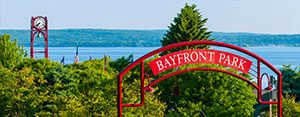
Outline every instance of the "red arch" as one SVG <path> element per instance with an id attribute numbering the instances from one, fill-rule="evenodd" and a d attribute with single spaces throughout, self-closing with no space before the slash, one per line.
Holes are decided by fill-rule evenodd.
<path id="1" fill-rule="evenodd" d="M 169 77 L 177 75 L 188 72 L 193 71 L 212 71 L 224 73 L 235 77 L 240 79 L 246 82 L 250 85 L 257 89 L 258 89 L 258 86 L 247 79 L 234 73 L 230 72 L 226 70 L 224 70 L 213 68 L 190 68 L 188 69 L 182 70 L 174 72 L 173 72 L 162 77 L 152 82 L 147 86 L 153 86 L 162 81 L 169 78 Z"/>
<path id="2" fill-rule="evenodd" d="M 258 86 L 250 82 L 250 81 L 243 77 L 228 71 L 218 69 L 210 68 L 193 68 L 179 71 L 171 73 L 158 79 L 150 84 L 150 86 L 154 85 L 157 83 L 174 75 L 190 71 L 204 70 L 205 71 L 213 71 L 225 73 L 233 76 L 245 81 L 257 89 L 258 99 L 258 101 L 262 104 L 277 104 L 278 109 L 277 107 L 278 116 L 282 117 L 282 102 L 281 104 L 282 98 L 282 76 L 279 70 L 278 70 L 272 65 L 268 62 L 259 56 L 247 50 L 237 46 L 221 42 L 211 41 L 192 41 L 188 42 L 182 42 L 165 46 L 161 48 L 155 50 L 143 56 L 132 63 L 119 73 L 118 78 L 118 116 L 122 116 L 122 108 L 125 107 L 134 106 L 132 107 L 142 106 L 144 103 L 144 97 L 145 93 L 144 80 L 145 80 L 144 75 L 144 60 L 145 60 L 154 55 L 167 50 L 184 46 L 197 45 L 212 45 L 229 48 L 246 54 L 252 57 L 257 60 L 257 72 Z M 134 67 L 138 65 L 139 63 L 141 67 L 141 89 L 140 87 L 141 93 L 141 102 L 138 104 L 123 104 L 122 99 L 122 79 L 124 75 L 128 72 Z M 278 83 L 277 86 L 277 97 L 277 101 L 266 102 L 261 99 L 262 92 L 261 88 L 262 88 L 261 82 L 260 63 L 262 63 L 272 70 L 277 76 Z"/>

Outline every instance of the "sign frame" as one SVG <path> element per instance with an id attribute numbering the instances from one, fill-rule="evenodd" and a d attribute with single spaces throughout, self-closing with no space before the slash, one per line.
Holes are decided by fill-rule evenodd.
<path id="1" fill-rule="evenodd" d="M 128 66 L 119 73 L 117 77 L 118 83 L 117 93 L 118 99 L 117 105 L 118 113 L 118 117 L 122 117 L 122 113 L 123 107 L 138 107 L 144 105 L 145 97 L 145 91 L 149 90 L 153 86 L 158 83 L 172 76 L 188 72 L 195 71 L 208 71 L 219 72 L 231 75 L 246 82 L 257 90 L 257 99 L 260 104 L 266 104 L 270 105 L 277 104 L 277 116 L 282 117 L 282 75 L 280 71 L 276 69 L 273 65 L 261 57 L 247 50 L 240 47 L 234 45 L 221 42 L 204 40 L 198 40 L 194 41 L 183 42 L 172 44 L 157 49 L 141 57 Z M 235 50 L 251 57 L 254 59 L 251 63 L 257 63 L 252 65 L 256 69 L 255 74 L 247 73 L 250 75 L 255 76 L 257 80 L 257 84 L 242 76 L 233 72 L 225 70 L 213 68 L 188 68 L 184 70 L 181 70 L 170 73 L 155 80 L 148 84 L 146 87 L 144 83 L 145 81 L 145 68 L 145 60 L 155 55 L 168 50 L 185 46 L 191 46 L 193 45 L 211 45 L 216 46 L 223 47 Z M 141 99 L 140 103 L 134 104 L 127 104 L 122 102 L 123 95 L 123 91 L 122 84 L 123 76 L 136 66 L 140 65 L 140 74 L 141 82 L 140 89 Z M 267 90 L 270 91 L 272 90 L 272 86 L 269 77 L 267 73 L 261 73 L 261 64 L 265 65 L 268 68 L 277 75 L 277 101 L 266 101 L 262 99 L 262 94 L 264 90 L 262 87 L 262 79 L 266 77 L 268 82 L 268 86 Z"/>
<path id="2" fill-rule="evenodd" d="M 246 74 L 248 74 L 249 71 L 252 64 L 253 63 L 249 60 L 245 58 L 235 54 L 223 51 L 218 50 L 198 49 L 191 49 L 189 50 L 185 50 L 172 53 L 163 56 L 154 60 L 150 61 L 149 65 L 154 75 L 156 75 L 166 70 L 184 65 L 189 64 L 215 64 L 220 65 L 226 67 L 230 67 Z"/>

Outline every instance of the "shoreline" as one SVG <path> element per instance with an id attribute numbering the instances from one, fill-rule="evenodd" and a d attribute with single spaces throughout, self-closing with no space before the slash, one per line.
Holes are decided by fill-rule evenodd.
<path id="1" fill-rule="evenodd" d="M 79 46 L 77 47 L 85 48 L 159 48 L 162 46 L 151 46 L 147 47 L 139 46 L 112 46 L 114 47 L 108 46 Z M 247 48 L 299 48 L 300 46 L 240 46 L 238 47 Z M 63 48 L 68 48 L 75 47 L 77 46 L 50 46 L 48 47 Z M 24 46 L 25 48 L 29 48 L 31 46 Z M 44 47 L 42 46 L 34 46 L 37 47 Z M 22 46 L 21 44 L 20 46 Z"/>

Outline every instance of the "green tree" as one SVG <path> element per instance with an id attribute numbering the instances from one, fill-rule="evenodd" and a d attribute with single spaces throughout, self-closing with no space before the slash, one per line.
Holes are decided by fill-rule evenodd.
<path id="1" fill-rule="evenodd" d="M 300 103 L 295 101 L 296 97 L 291 95 L 285 95 L 285 96 L 282 101 L 283 115 L 287 117 L 296 117 L 300 115 Z"/>
<path id="2" fill-rule="evenodd" d="M 282 74 L 282 92 L 285 94 L 282 101 L 283 109 L 283 114 L 284 116 L 295 117 L 300 114 L 300 105 L 299 101 L 300 87 L 299 82 L 300 84 L 300 76 L 299 67 L 295 67 L 293 70 L 291 67 L 291 65 L 283 65 L 283 66 L 280 70 Z M 269 115 L 269 106 L 267 105 L 259 105 L 257 109 L 258 112 L 265 117 L 268 117 Z M 276 106 L 273 106 L 273 115 L 277 114 L 276 113 Z M 268 98 L 269 97 L 265 98 L 268 99 Z"/>
<path id="3" fill-rule="evenodd" d="M 196 5 L 195 4 L 191 5 L 186 4 L 181 10 L 181 11 L 174 19 L 172 24 L 171 22 L 171 26 L 168 27 L 169 29 L 165 35 L 165 36 L 162 41 L 161 39 L 162 46 L 164 46 L 180 42 L 198 40 L 210 40 L 209 37 L 211 36 L 211 32 L 207 31 L 207 27 L 206 29 L 204 26 L 207 21 L 207 18 L 203 19 L 198 9 L 196 9 Z M 177 49 L 173 49 L 168 52 L 173 52 L 178 50 L 196 48 L 208 48 L 208 46 L 200 45 L 202 46 L 191 46 Z"/>
<path id="4" fill-rule="evenodd" d="M 16 40 L 12 42 L 11 43 L 10 36 L 11 35 L 6 34 L 1 36 L 0 37 L 0 65 L 5 67 L 8 68 L 12 68 L 21 61 L 24 55 L 24 51 L 23 48 L 18 46 Z"/>
<path id="5" fill-rule="evenodd" d="M 55 97 L 56 97 L 53 92 L 58 92 L 58 88 L 53 88 L 56 87 L 52 85 L 48 85 L 48 81 L 44 77 L 51 71 L 58 68 L 63 66 L 56 62 L 52 62 L 46 59 L 37 60 L 31 59 L 23 59 L 14 69 L 11 73 L 5 74 L 7 75 L 11 74 L 9 79 L 2 79 L 0 80 L 11 81 L 13 82 L 5 82 L 10 84 L 9 85 L 0 89 L 3 93 L 2 97 L 6 97 L 7 100 L 2 100 L 4 101 L 0 103 L 7 103 L 3 108 L 3 115 L 16 116 L 33 116 L 36 114 L 45 110 L 48 105 L 52 103 Z"/>
<path id="6" fill-rule="evenodd" d="M 127 66 L 133 62 L 133 55 L 132 54 L 130 55 L 129 56 L 125 58 L 125 56 L 122 57 L 115 60 L 111 62 L 110 61 L 110 66 L 120 72 L 122 70 Z"/>
<path id="7" fill-rule="evenodd" d="M 8 105 L 12 102 L 11 100 L 14 93 L 12 92 L 13 90 L 11 89 L 15 87 L 12 86 L 14 82 L 13 76 L 14 77 L 15 75 L 16 74 L 9 69 L 2 66 L 0 66 L 0 116 L 7 115 L 7 111 L 11 110 L 9 109 L 10 105 Z"/>
<path id="8" fill-rule="evenodd" d="M 283 116 L 290 117 L 298 117 L 300 114 L 300 103 L 295 101 L 296 97 L 295 96 L 286 94 L 282 99 L 282 108 Z M 263 117 L 269 117 L 269 106 L 266 107 L 264 111 L 260 113 L 260 116 Z M 276 115 L 277 113 L 277 107 L 275 104 L 272 109 L 272 115 Z"/>
<path id="9" fill-rule="evenodd" d="M 158 83 L 158 89 L 157 93 L 161 93 L 158 96 L 162 101 L 167 103 L 168 106 L 167 115 L 174 116 L 202 116 L 202 112 L 203 113 L 208 116 L 250 116 L 253 114 L 254 110 L 253 106 L 256 102 L 255 94 L 253 92 L 254 88 L 243 81 L 230 75 L 225 74 L 216 72 L 201 71 L 197 72 L 190 72 L 174 76 L 162 82 Z M 186 69 L 186 67 L 192 68 L 199 67 L 212 67 L 220 69 L 225 69 L 225 68 L 212 65 L 189 65 L 179 68 L 182 69 Z M 237 72 L 233 70 L 230 71 L 237 73 Z"/>
<path id="10" fill-rule="evenodd" d="M 60 63 L 51 61 L 48 59 L 41 59 L 37 60 L 25 58 L 14 69 L 10 69 L 0 66 L 0 116 L 117 116 L 117 81 L 116 79 L 117 71 L 109 66 L 109 63 L 106 67 L 106 70 L 103 70 L 104 59 L 87 61 L 77 64 L 73 64 L 62 66 Z M 152 93 L 146 93 L 145 106 L 136 108 L 124 108 L 123 114 L 127 116 L 142 115 L 149 116 L 154 115 L 159 116 L 163 116 L 166 105 L 162 102 Z M 129 103 L 137 103 L 140 99 L 140 95 L 136 92 L 139 88 L 140 81 L 135 79 L 130 83 L 124 83 L 124 95 L 127 95 L 122 99 Z"/>
<path id="11" fill-rule="evenodd" d="M 291 67 L 291 65 L 283 65 L 283 66 L 280 70 L 282 74 L 282 80 L 283 78 L 282 83 L 283 93 L 288 94 L 295 95 L 296 97 L 296 101 L 299 101 L 300 99 L 300 75 L 299 66 L 294 68 L 293 70 Z"/>
<path id="12" fill-rule="evenodd" d="M 256 103 L 255 96 L 253 93 L 253 88 L 243 81 L 226 74 L 206 71 L 207 72 L 190 72 L 175 76 L 158 84 L 159 91 L 156 92 L 160 99 L 168 105 L 168 110 L 166 110 L 167 115 L 174 116 L 200 116 L 204 113 L 209 116 L 251 116 L 254 111 L 253 105 Z M 179 14 L 174 19 L 165 36 L 161 42 L 163 46 L 180 42 L 199 40 L 210 40 L 211 33 L 204 26 L 208 18 L 203 19 L 195 4 L 191 5 L 186 4 Z M 163 53 L 164 54 L 185 49 L 208 48 L 210 47 L 206 45 L 200 45 L 196 46 L 187 46 L 174 49 Z M 213 65 L 189 65 L 181 66 L 179 69 L 193 68 L 198 67 L 212 67 L 220 69 L 225 69 L 224 67 Z M 234 69 L 230 71 L 237 73 Z M 161 74 L 165 76 L 165 73 Z"/>
<path id="13" fill-rule="evenodd" d="M 88 61 L 81 63 L 77 64 L 67 65 L 70 71 L 71 77 L 74 81 L 71 91 L 80 101 L 80 103 L 84 108 L 82 113 L 86 115 L 95 116 L 117 116 L 117 110 L 116 106 L 117 102 L 117 81 L 116 79 L 117 71 L 108 65 L 112 64 L 106 64 L 107 69 L 103 71 L 103 59 L 100 60 L 96 60 Z M 149 116 L 154 115 L 163 116 L 165 108 L 166 108 L 165 104 L 155 97 L 155 95 L 151 93 L 147 93 L 146 95 L 145 105 L 150 105 L 136 108 L 124 108 L 123 114 L 126 116 L 140 115 Z M 124 103 L 135 103 L 140 100 L 139 93 L 135 92 L 135 91 L 139 90 L 140 81 L 133 79 L 133 81 L 129 83 L 123 83 L 124 91 Z"/>

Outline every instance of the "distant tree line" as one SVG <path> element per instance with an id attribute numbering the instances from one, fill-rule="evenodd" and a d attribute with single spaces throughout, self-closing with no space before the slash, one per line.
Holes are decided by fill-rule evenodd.
<path id="1" fill-rule="evenodd" d="M 300 34 L 262 34 L 244 33 L 228 33 L 216 32 L 212 34 L 212 38 L 215 38 L 219 40 L 217 41 L 220 41 L 236 45 L 245 47 L 254 46 L 287 46 L 296 47 L 300 46 Z"/>
<path id="2" fill-rule="evenodd" d="M 161 41 L 168 30 L 117 30 L 95 29 L 64 29 L 60 30 L 49 30 L 49 47 L 72 47 L 76 46 L 76 42 L 79 41 L 79 46 L 86 47 L 161 47 L 160 39 Z M 215 32 L 211 32 L 211 39 L 219 39 L 216 41 L 219 41 L 245 47 L 252 46 L 291 46 L 295 47 L 300 46 L 300 34 L 293 34 L 289 35 L 281 34 L 276 35 L 270 34 L 264 34 L 242 33 L 231 33 Z M 18 44 L 28 47 L 30 46 L 30 30 L 0 30 L 0 35 L 6 34 L 10 34 L 12 37 L 12 39 L 18 39 Z M 35 46 L 42 47 L 44 43 L 42 37 L 41 39 L 37 38 L 35 41 Z"/>

